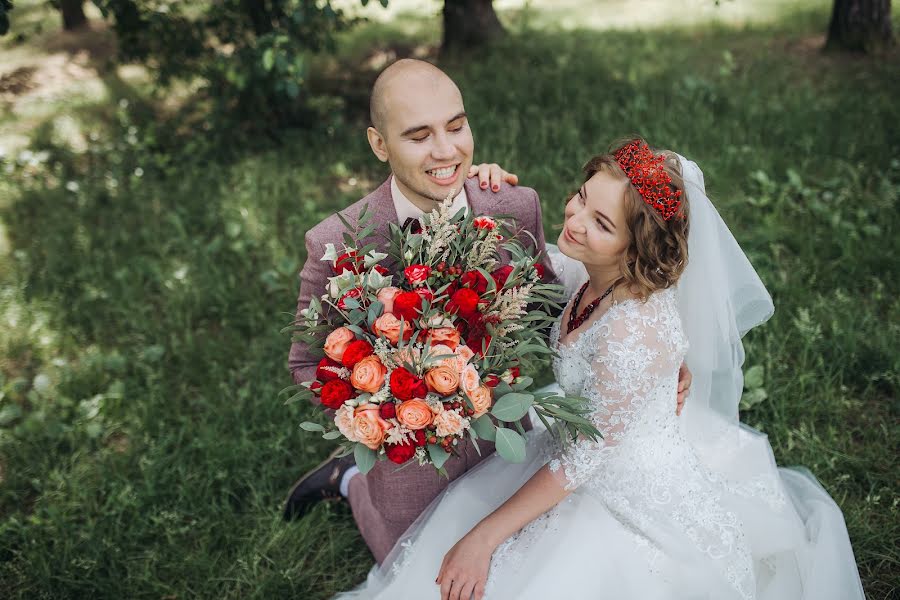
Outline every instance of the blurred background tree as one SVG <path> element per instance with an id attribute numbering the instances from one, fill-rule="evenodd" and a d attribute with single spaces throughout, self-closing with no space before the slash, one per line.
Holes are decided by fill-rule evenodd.
<path id="1" fill-rule="evenodd" d="M 443 8 L 443 39 L 441 53 L 449 53 L 463 51 L 469 48 L 478 47 L 483 45 L 502 36 L 505 31 L 494 10 L 492 0 L 445 0 Z"/>
<path id="2" fill-rule="evenodd" d="M 836 50 L 857 51 L 871 53 L 880 51 L 893 46 L 894 42 L 891 20 L 891 0 L 835 0 L 828 32 L 826 50 Z"/>
<path id="3" fill-rule="evenodd" d="M 84 0 L 52 0 L 51 4 L 61 12 L 63 23 L 63 29 L 69 31 L 84 27 L 87 23 L 87 18 L 84 11 Z"/>

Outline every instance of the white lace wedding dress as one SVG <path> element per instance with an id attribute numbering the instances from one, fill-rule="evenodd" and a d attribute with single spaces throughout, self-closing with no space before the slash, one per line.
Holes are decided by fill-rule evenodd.
<path id="1" fill-rule="evenodd" d="M 559 353 L 553 364 L 557 383 L 567 395 L 582 396 L 592 403 L 592 419 L 605 438 L 597 442 L 584 440 L 559 452 L 547 430 L 529 431 L 527 461 L 514 465 L 494 455 L 451 484 L 414 523 L 379 568 L 374 567 L 364 585 L 339 597 L 418 600 L 441 597 L 435 580 L 445 553 L 469 530 L 516 491 L 545 464 L 574 493 L 499 546 L 493 555 L 485 597 L 490 600 L 564 599 L 659 600 L 865 600 L 842 514 L 828 494 L 806 470 L 777 468 L 766 436 L 736 422 L 743 351 L 739 337 L 771 314 L 771 298 L 705 195 L 700 168 L 682 158 L 691 210 L 691 260 L 678 288 L 655 293 L 645 302 L 630 300 L 615 304 L 569 342 L 559 346 L 559 323 L 550 336 Z M 674 415 L 678 370 L 689 348 L 686 360 L 695 377 L 683 416 Z M 569 291 L 585 280 L 583 266 L 560 259 L 554 266 Z"/>
<path id="2" fill-rule="evenodd" d="M 687 346 L 680 323 L 674 289 L 654 294 L 645 304 L 634 300 L 617 303 L 569 344 L 559 346 L 554 368 L 560 386 L 570 395 L 582 395 L 594 404 L 593 420 L 606 438 L 599 443 L 582 441 L 558 455 L 547 431 L 529 433 L 529 461 L 513 465 L 494 455 L 450 486 L 417 521 L 380 568 L 373 569 L 366 584 L 344 597 L 399 599 L 440 598 L 434 581 L 445 553 L 484 516 L 494 510 L 546 463 L 574 493 L 501 545 L 493 555 L 486 599 L 672 599 L 849 600 L 864 597 L 841 513 L 827 494 L 806 473 L 776 468 L 766 438 L 750 430 L 740 430 L 742 451 L 732 455 L 733 463 L 715 471 L 706 467 L 689 441 L 673 409 L 679 368 Z M 558 340 L 558 324 L 552 338 Z"/>

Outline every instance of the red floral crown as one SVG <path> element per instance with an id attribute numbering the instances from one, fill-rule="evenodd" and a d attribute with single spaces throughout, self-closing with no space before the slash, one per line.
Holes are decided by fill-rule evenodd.
<path id="1" fill-rule="evenodd" d="M 655 209 L 666 221 L 677 214 L 681 205 L 682 190 L 671 191 L 672 179 L 663 166 L 666 158 L 662 155 L 656 155 L 643 140 L 635 140 L 615 152 L 615 159 L 647 204 Z"/>

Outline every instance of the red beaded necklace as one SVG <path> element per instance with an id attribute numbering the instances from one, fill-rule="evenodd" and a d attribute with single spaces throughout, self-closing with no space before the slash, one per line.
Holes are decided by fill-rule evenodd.
<path id="1" fill-rule="evenodd" d="M 595 310 L 604 299 L 612 293 L 615 283 L 610 286 L 606 291 L 583 310 L 581 314 L 576 317 L 578 307 L 589 284 L 588 280 L 581 288 L 577 294 L 570 313 L 567 326 L 567 334 L 580 327 Z"/>

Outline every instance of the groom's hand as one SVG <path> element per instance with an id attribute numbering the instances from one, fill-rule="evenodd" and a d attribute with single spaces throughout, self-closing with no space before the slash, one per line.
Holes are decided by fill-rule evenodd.
<path id="1" fill-rule="evenodd" d="M 685 362 L 683 363 L 679 370 L 679 375 L 677 399 L 676 415 L 680 416 L 686 400 L 692 380 L 692 375 Z"/>
<path id="2" fill-rule="evenodd" d="M 469 170 L 467 177 L 471 178 L 477 176 L 479 180 L 480 189 L 487 189 L 489 185 L 494 193 L 500 190 L 501 183 L 505 182 L 511 185 L 518 185 L 518 176 L 512 173 L 506 171 L 496 163 L 484 163 L 477 165 L 472 165 Z"/>

